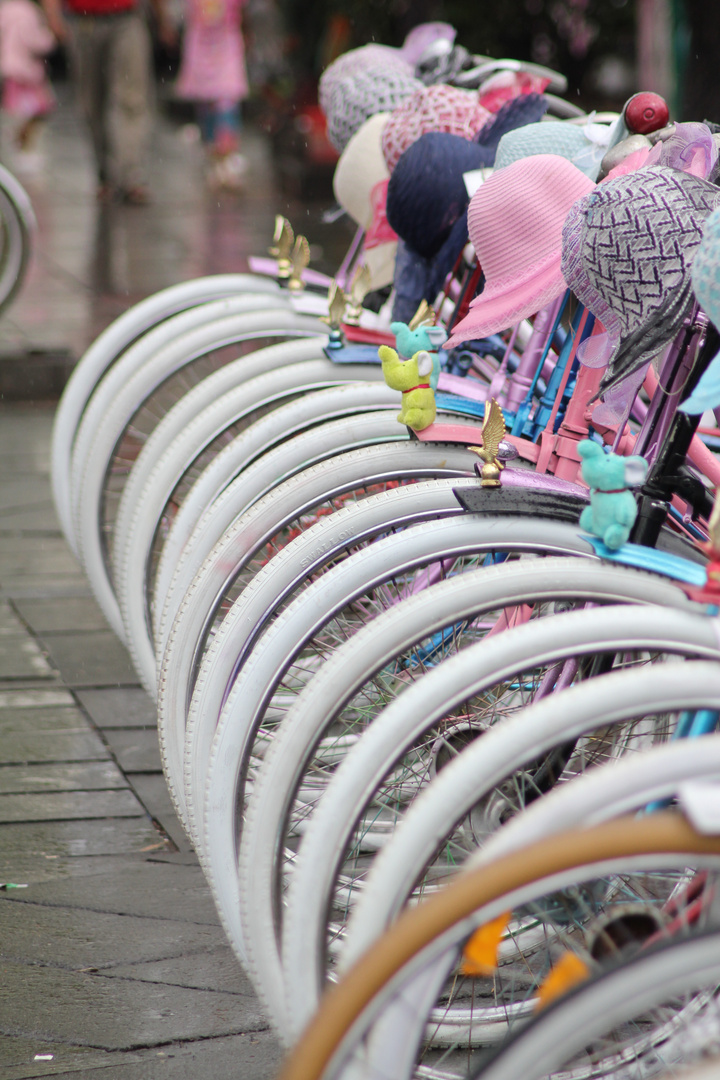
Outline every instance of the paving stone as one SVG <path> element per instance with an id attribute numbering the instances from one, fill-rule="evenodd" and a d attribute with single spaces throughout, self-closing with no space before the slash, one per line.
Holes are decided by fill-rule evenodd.
<path id="1" fill-rule="evenodd" d="M 164 983 L 200 989 L 215 990 L 238 994 L 253 994 L 252 985 L 229 945 L 225 948 L 208 954 L 178 957 L 167 960 L 120 966 L 107 973 L 115 977 L 135 978 L 143 981 Z"/>
<path id="2" fill-rule="evenodd" d="M 50 536 L 59 538 L 61 534 L 58 524 L 54 506 L 49 498 L 32 506 L 2 510 L 2 533 L 15 533 L 32 534 L 40 536 Z"/>
<path id="3" fill-rule="evenodd" d="M 99 728 L 147 727 L 157 727 L 157 711 L 155 703 L 143 689 L 130 687 L 78 690 L 76 697 Z"/>
<path id="4" fill-rule="evenodd" d="M 8 893 L 2 892 L 0 903 L 3 932 L 0 942 L 0 953 L 5 959 L 26 964 L 39 964 L 71 970 L 112 968 L 121 964 L 162 959 L 216 949 L 226 944 L 226 938 L 221 928 L 214 925 L 180 921 L 175 919 L 126 915 L 120 918 L 114 913 L 97 912 L 88 908 L 71 906 L 62 908 L 23 901 L 7 900 Z M 2 1007 L 0 1007 L 0 1026 L 2 1022 Z M 30 892 L 22 889 L 23 896 Z"/>
<path id="5" fill-rule="evenodd" d="M 0 735 L 21 734 L 44 739 L 49 733 L 89 733 L 95 730 L 82 712 L 75 706 L 64 706 L 54 707 L 50 706 L 45 708 L 0 708 Z"/>
<path id="6" fill-rule="evenodd" d="M 48 476 L 24 469 L 10 472 L 7 463 L 3 462 L 5 469 L 3 476 L 3 482 L 0 488 L 0 520 L 6 529 L 6 515 L 14 509 L 31 506 L 44 501 L 51 501 L 50 485 Z"/>
<path id="7" fill-rule="evenodd" d="M 112 1052 L 72 1046 L 53 1041 L 40 1044 L 37 1040 L 3 1039 L 0 1045 L 0 1063 L 4 1053 L 12 1054 L 14 1063 L 20 1053 L 25 1052 L 24 1064 L 11 1064 L 3 1069 L 2 1080 L 34 1080 L 39 1077 L 50 1076 L 77 1080 L 79 1072 L 90 1080 L 199 1080 L 271 1080 L 276 1076 L 284 1054 L 275 1036 L 269 1031 L 257 1031 L 252 1033 L 165 1044 L 159 1049 Z M 54 1055 L 52 1062 L 36 1062 L 32 1061 L 38 1045 Z"/>
<path id="8" fill-rule="evenodd" d="M 15 606 L 22 617 L 36 633 L 67 631 L 85 631 L 108 630 L 108 624 L 101 610 L 94 599 L 89 596 L 76 596 L 45 599 L 27 599 L 16 601 Z"/>
<path id="9" fill-rule="evenodd" d="M 105 729 L 104 738 L 123 771 L 127 773 L 139 773 L 143 772 L 162 773 L 162 766 L 159 748 L 157 730 L 153 729 Z"/>
<path id="10" fill-rule="evenodd" d="M 25 632 L 25 637 L 0 636 L 0 679 L 4 680 L 27 679 L 55 679 L 57 674 L 47 661 L 36 641 Z"/>
<path id="11" fill-rule="evenodd" d="M 9 766 L 0 766 L 0 794 L 36 792 L 105 790 L 111 788 L 124 788 L 128 786 L 123 775 L 112 761 L 93 762 L 52 764 L 28 766 L 23 765 Z"/>
<path id="12" fill-rule="evenodd" d="M 53 762 L 95 760 L 107 759 L 110 755 L 98 734 L 88 730 L 77 729 L 43 734 L 40 738 L 38 730 L 24 733 L 12 733 L 5 735 L 0 740 L 0 764 Z"/>
<path id="13" fill-rule="evenodd" d="M 28 889 L 6 891 L 5 899 L 22 903 L 31 902 L 50 906 L 86 908 L 94 911 L 151 918 L 166 918 L 216 927 L 220 925 L 209 887 L 199 866 L 160 864 L 153 861 L 154 851 L 148 851 L 142 859 L 134 858 L 57 860 L 59 873 L 54 874 L 45 867 L 53 866 L 54 860 L 45 860 L 44 876 L 40 878 L 35 867 L 30 868 L 32 876 L 22 876 L 21 883 L 28 884 Z M 157 837 L 153 845 L 157 852 L 162 852 L 162 845 Z"/>
<path id="14" fill-rule="evenodd" d="M 0 604 L 0 637 L 4 636 L 8 634 L 22 636 L 27 633 L 26 628 L 8 601 L 2 601 Z"/>
<path id="15" fill-rule="evenodd" d="M 67 686 L 74 687 L 85 687 L 115 685 L 137 685 L 138 679 L 126 650 L 111 630 L 59 635 L 43 635 L 43 643 Z"/>
<path id="16" fill-rule="evenodd" d="M 0 719 L 6 709 L 47 708 L 56 706 L 75 705 L 74 698 L 70 692 L 61 688 L 39 688 L 32 690 L 4 689 L 0 690 Z"/>
<path id="17" fill-rule="evenodd" d="M 144 816 L 145 810 L 130 789 L 99 791 L 74 791 L 39 793 L 0 794 L 0 822 L 57 821 L 78 819 L 132 817 Z"/>
<path id="18" fill-rule="evenodd" d="M 192 852 L 192 846 L 175 812 L 165 779 L 162 774 L 142 773 L 127 774 L 127 778 L 150 815 L 160 824 L 162 828 L 181 852 Z"/>
<path id="19" fill-rule="evenodd" d="M 25 536 L 20 544 L 14 535 L 0 535 L 0 580 L 6 590 L 15 582 L 32 584 L 33 581 L 58 577 L 64 581 L 68 578 L 82 580 L 82 571 L 77 561 L 70 550 L 64 538 L 47 536 L 37 537 Z"/>
<path id="20" fill-rule="evenodd" d="M 19 880 L 18 867 L 29 862 L 49 860 L 137 853 L 155 849 L 163 840 L 149 820 L 142 818 L 105 821 L 98 820 L 11 824 L 3 825 L 0 831 L 0 880 Z"/>
<path id="21" fill-rule="evenodd" d="M 70 1046 L 53 1040 L 45 1041 L 4 1036 L 0 1042 L 0 1065 L 2 1080 L 30 1080 L 37 1077 L 52 1076 L 60 1073 L 77 1077 L 78 1071 L 96 1068 L 102 1070 L 105 1077 L 109 1075 L 107 1071 L 109 1067 L 142 1062 L 145 1052 L 132 1051 L 116 1053 L 84 1047 Z M 49 1056 L 51 1060 L 42 1060 Z"/>
<path id="22" fill-rule="evenodd" d="M 0 986 L 0 1031 L 14 1036 L 33 1037 L 44 1043 L 60 1040 L 74 1044 L 114 1050 L 163 1045 L 175 1041 L 262 1030 L 268 1025 L 259 1010 L 244 999 L 240 1008 L 238 995 L 107 978 L 94 974 L 9 962 L 3 963 L 3 980 Z M 37 1009 L 37 1001 L 43 1001 L 42 1011 Z"/>

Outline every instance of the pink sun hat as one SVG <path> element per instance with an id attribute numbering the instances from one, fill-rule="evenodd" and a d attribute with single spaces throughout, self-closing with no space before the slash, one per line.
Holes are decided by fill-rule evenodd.
<path id="1" fill-rule="evenodd" d="M 388 170 L 392 173 L 399 159 L 406 150 L 426 132 L 447 132 L 471 140 L 493 115 L 479 104 L 478 91 L 469 91 L 443 84 L 420 87 L 397 106 L 391 113 L 383 131 L 382 148 Z"/>
<path id="2" fill-rule="evenodd" d="M 475 192 L 468 209 L 469 236 L 485 276 L 485 288 L 472 302 L 468 314 L 455 328 L 444 348 L 451 348 L 465 341 L 482 338 L 512 326 L 541 309 L 562 294 L 566 287 L 561 270 L 562 236 L 563 224 L 572 205 L 595 188 L 595 184 L 567 159 L 553 155 L 538 155 L 518 160 L 492 176 Z"/>

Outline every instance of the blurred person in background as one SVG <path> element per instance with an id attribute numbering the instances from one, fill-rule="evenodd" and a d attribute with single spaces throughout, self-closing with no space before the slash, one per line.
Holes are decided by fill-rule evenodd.
<path id="1" fill-rule="evenodd" d="M 44 57 L 54 49 L 57 42 L 39 5 L 33 0 L 0 0 L 0 75 L 2 79 L 2 109 L 14 124 L 13 141 L 16 151 L 16 164 L 27 169 L 36 167 L 40 162 L 35 149 L 37 137 L 43 120 L 55 107 L 55 97 L 46 72 Z"/>
<path id="2" fill-rule="evenodd" d="M 154 96 L 151 68 L 151 37 L 140 0 L 63 0 L 42 0 L 49 24 L 58 39 L 68 45 L 72 73 L 81 107 L 89 127 L 97 167 L 97 198 L 102 201 L 116 199 L 130 205 L 145 205 L 150 198 L 147 182 L 147 156 Z M 161 42 L 171 44 L 176 33 L 166 14 L 165 0 L 151 0 Z"/>
<path id="3" fill-rule="evenodd" d="M 248 81 L 245 63 L 245 51 L 241 28 L 241 11 L 245 0 L 187 0 L 185 26 L 181 63 L 176 88 L 178 96 L 194 102 L 198 124 L 208 160 L 208 183 L 212 188 L 241 189 L 247 166 L 246 158 L 240 153 L 241 103 L 248 95 Z"/>

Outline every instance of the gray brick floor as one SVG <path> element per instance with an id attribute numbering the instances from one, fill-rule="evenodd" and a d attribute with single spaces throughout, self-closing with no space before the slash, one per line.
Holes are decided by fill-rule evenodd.
<path id="1" fill-rule="evenodd" d="M 203 875 L 172 810 L 160 767 L 153 704 L 141 688 L 125 651 L 109 630 L 57 525 L 49 487 L 49 449 L 54 403 L 8 405 L 0 407 L 0 1080 L 77 1076 L 131 1080 L 268 1080 L 276 1073 L 281 1051 L 223 935 Z M 96 205 L 88 143 L 74 113 L 67 87 L 59 87 L 60 105 L 42 139 L 40 171 L 22 176 L 40 222 L 35 257 L 22 294 L 0 320 L 0 390 L 25 378 L 26 365 L 44 350 L 77 358 L 103 327 L 130 304 L 161 287 L 205 273 L 247 270 L 246 254 L 265 252 L 276 212 L 286 213 L 309 232 L 315 265 L 326 270 L 337 264 L 346 237 L 324 230 L 319 218 L 326 201 L 300 207 L 278 193 L 267 145 L 250 131 L 245 146 L 252 168 L 244 196 L 211 194 L 203 187 L 200 149 L 168 120 L 158 122 L 152 164 L 153 205 L 142 209 Z M 1 159 L 13 168 L 6 139 Z"/>
<path id="2" fill-rule="evenodd" d="M 33 518 L 50 504 L 47 450 L 52 410 L 21 405 L 0 409 L 0 971 L 0 1077 L 4 1080 L 73 1076 L 150 1080 L 155 1077 L 265 1080 L 275 1074 L 281 1052 L 219 925 L 204 877 L 173 813 L 160 768 L 153 704 L 139 685 L 124 649 L 109 631 L 58 528 L 33 529 Z M 22 507 L 23 526 L 15 527 Z"/>

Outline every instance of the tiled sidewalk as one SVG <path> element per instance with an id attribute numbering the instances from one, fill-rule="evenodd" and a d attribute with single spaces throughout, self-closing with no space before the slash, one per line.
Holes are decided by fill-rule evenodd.
<path id="1" fill-rule="evenodd" d="M 53 407 L 0 403 L 0 1037 L 0 1080 L 21 1080 L 48 1075 L 129 1080 L 269 1080 L 276 1072 L 281 1052 L 219 927 L 209 890 L 171 807 L 160 765 L 154 713 L 124 650 L 106 624 L 58 527 L 49 488 L 49 449 Z M 194 275 L 247 270 L 247 254 L 265 252 L 277 212 L 286 213 L 311 239 L 314 265 L 327 271 L 338 265 L 351 230 L 320 223 L 327 196 L 305 206 L 286 199 L 278 189 L 267 142 L 249 129 L 243 145 L 251 167 L 244 194 L 210 193 L 203 184 L 201 152 L 182 127 L 160 118 L 152 147 L 152 206 L 137 208 L 96 204 L 88 140 L 73 111 L 68 87 L 60 87 L 60 108 L 51 118 L 43 139 L 44 166 L 38 174 L 23 176 L 40 224 L 34 259 L 22 293 L 0 319 L 0 392 L 24 399 L 49 386 L 44 355 L 77 358 L 107 323 L 139 298 Z"/>
<path id="2" fill-rule="evenodd" d="M 209 890 L 171 810 L 160 768 L 153 704 L 139 686 L 124 649 L 109 630 L 56 523 L 50 496 L 47 458 L 52 410 L 20 406 L 0 411 L 0 1029 L 0 1078 L 10 1080 L 53 1075 L 146 1080 L 156 1077 L 264 1080 L 275 1073 L 280 1052 L 218 923 Z"/>

